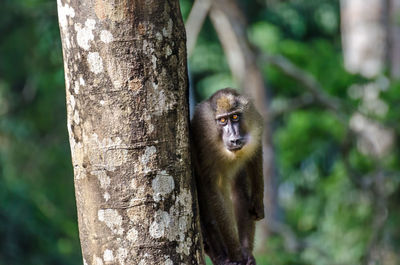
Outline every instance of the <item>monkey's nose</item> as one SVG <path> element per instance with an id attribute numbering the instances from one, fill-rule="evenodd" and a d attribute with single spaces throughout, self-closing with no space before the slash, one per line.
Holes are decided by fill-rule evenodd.
<path id="1" fill-rule="evenodd" d="M 242 145 L 242 140 L 239 138 L 235 139 L 231 139 L 230 141 L 231 145 L 237 147 Z"/>

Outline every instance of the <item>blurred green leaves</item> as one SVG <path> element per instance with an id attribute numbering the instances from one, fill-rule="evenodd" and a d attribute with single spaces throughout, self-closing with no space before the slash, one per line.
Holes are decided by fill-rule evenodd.
<path id="1" fill-rule="evenodd" d="M 31 1 L 3 1 L 0 13 L 0 95 L 0 176 L 1 180 L 0 191 L 0 217 L 2 221 L 0 227 L 0 264 L 77 264 L 81 263 L 73 185 L 73 177 L 67 137 L 65 99 L 61 47 L 56 12 L 56 3 L 39 0 Z"/>

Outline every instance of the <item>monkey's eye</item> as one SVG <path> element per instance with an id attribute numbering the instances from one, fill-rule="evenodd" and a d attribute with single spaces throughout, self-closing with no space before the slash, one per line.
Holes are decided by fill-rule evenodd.
<path id="1" fill-rule="evenodd" d="M 227 120 L 225 117 L 222 117 L 218 119 L 219 123 L 222 124 L 226 124 Z"/>
<path id="2" fill-rule="evenodd" d="M 235 114 L 232 115 L 232 120 L 234 121 L 238 121 L 239 119 L 239 115 Z"/>

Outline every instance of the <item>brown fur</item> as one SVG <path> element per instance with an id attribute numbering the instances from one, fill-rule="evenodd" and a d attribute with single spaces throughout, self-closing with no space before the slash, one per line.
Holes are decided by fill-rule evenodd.
<path id="1" fill-rule="evenodd" d="M 206 252 L 215 264 L 256 264 L 252 254 L 253 246 L 255 221 L 264 218 L 263 197 L 262 156 L 261 145 L 262 123 L 261 117 L 249 100 L 232 89 L 221 89 L 208 99 L 197 106 L 191 124 L 193 139 L 195 172 L 199 199 L 201 225 L 204 239 Z M 241 131 L 249 137 L 249 141 L 238 151 L 230 151 L 225 148 L 217 122 L 218 116 L 237 112 L 241 113 L 240 124 Z"/>

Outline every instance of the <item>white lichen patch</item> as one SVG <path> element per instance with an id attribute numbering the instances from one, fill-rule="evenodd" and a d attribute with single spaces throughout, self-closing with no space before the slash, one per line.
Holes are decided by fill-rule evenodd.
<path id="1" fill-rule="evenodd" d="M 85 86 L 85 81 L 82 76 L 82 74 L 79 78 L 79 82 L 81 86 Z"/>
<path id="2" fill-rule="evenodd" d="M 192 199 L 190 191 L 184 188 L 179 195 L 178 195 L 174 205 L 170 208 L 169 212 L 159 210 L 155 213 L 153 221 L 150 226 L 149 231 L 150 236 L 154 238 L 159 238 L 164 237 L 171 241 L 177 241 L 178 245 L 176 248 L 177 253 L 188 255 L 190 254 L 190 250 L 193 244 L 192 240 L 187 234 L 187 233 L 191 226 L 193 217 L 193 214 L 191 210 L 192 204 Z"/>
<path id="3" fill-rule="evenodd" d="M 74 166 L 74 176 L 76 180 L 81 180 L 85 178 L 86 177 L 86 173 L 84 169 L 80 166 L 76 166 L 78 165 Z"/>
<path id="4" fill-rule="evenodd" d="M 157 83 L 153 81 L 151 83 L 153 91 L 152 92 L 154 93 L 149 93 L 147 98 L 149 105 L 154 106 L 152 112 L 153 115 L 159 116 L 173 109 L 176 105 L 178 101 L 176 98 L 176 95 L 167 89 L 163 89 L 163 87 L 158 87 L 162 85 L 161 81 Z M 159 74 L 160 79 L 158 80 L 163 80 L 164 78 L 168 79 L 169 78 L 165 68 L 163 68 L 160 75 Z"/>
<path id="5" fill-rule="evenodd" d="M 153 199 L 157 202 L 163 199 L 164 197 L 172 192 L 174 188 L 174 181 L 173 177 L 168 174 L 164 169 L 163 171 L 159 172 L 153 180 L 152 183 L 153 195 Z"/>
<path id="6" fill-rule="evenodd" d="M 173 261 L 171 260 L 169 256 L 164 256 L 165 259 L 164 264 L 165 265 L 173 265 Z"/>
<path id="7" fill-rule="evenodd" d="M 112 32 L 110 32 L 106 30 L 102 30 L 100 34 L 100 40 L 105 43 L 107 44 L 113 41 L 114 39 L 111 33 Z"/>
<path id="8" fill-rule="evenodd" d="M 80 86 L 79 82 L 77 79 L 74 83 L 73 90 L 74 88 L 74 93 L 77 94 L 79 94 Z"/>
<path id="9" fill-rule="evenodd" d="M 107 192 L 105 192 L 103 196 L 106 202 L 110 199 L 110 194 Z"/>
<path id="10" fill-rule="evenodd" d="M 176 248 L 177 253 L 184 254 L 188 256 L 190 253 L 190 249 L 192 245 L 192 241 L 190 237 L 188 237 L 187 236 L 186 241 L 180 241 L 178 246 Z"/>
<path id="11" fill-rule="evenodd" d="M 66 3 L 63 6 L 61 0 L 57 0 L 58 15 L 59 23 L 63 30 L 66 30 L 68 25 L 67 16 L 71 17 L 75 17 L 75 12 L 73 8 L 68 5 L 68 3 Z"/>
<path id="12" fill-rule="evenodd" d="M 193 216 L 192 207 L 192 196 L 190 190 L 186 189 L 183 189 L 176 199 L 175 205 L 175 209 L 180 209 L 181 213 L 180 212 L 178 223 L 177 236 L 179 243 L 176 249 L 177 253 L 181 253 L 189 256 L 191 245 L 192 247 L 192 242 L 191 238 L 186 235 L 186 233 L 189 229 L 192 221 Z"/>
<path id="13" fill-rule="evenodd" d="M 113 209 L 100 209 L 98 212 L 98 217 L 99 221 L 103 222 L 111 229 L 113 233 L 120 235 L 122 235 L 124 231 L 123 227 L 122 226 L 122 216 L 120 216 L 117 210 Z"/>
<path id="14" fill-rule="evenodd" d="M 139 184 L 137 178 L 136 179 L 134 175 L 131 180 L 130 188 L 131 186 L 131 188 L 136 190 L 137 188 L 138 190 Z"/>
<path id="15" fill-rule="evenodd" d="M 107 189 L 109 186 L 111 182 L 111 180 L 110 178 L 104 170 L 95 170 L 90 172 L 91 174 L 97 176 L 98 179 L 100 183 L 101 188 L 103 189 Z"/>
<path id="16" fill-rule="evenodd" d="M 135 242 L 137 240 L 138 236 L 138 232 L 135 228 L 131 228 L 127 233 L 127 239 L 130 241 Z"/>
<path id="17" fill-rule="evenodd" d="M 95 255 L 93 257 L 93 265 L 102 265 L 104 264 L 102 259 L 98 257 Z"/>
<path id="18" fill-rule="evenodd" d="M 117 254 L 117 258 L 120 264 L 123 265 L 125 264 L 125 261 L 128 255 L 128 251 L 124 248 L 118 248 Z"/>
<path id="19" fill-rule="evenodd" d="M 79 114 L 77 110 L 75 110 L 74 113 L 73 119 L 76 124 L 79 124 L 80 123 L 80 119 Z"/>
<path id="20" fill-rule="evenodd" d="M 153 132 L 155 128 L 151 121 L 151 117 L 152 119 L 151 115 L 150 115 L 146 113 L 144 117 L 145 122 L 146 120 L 147 128 L 147 133 L 149 134 Z"/>
<path id="21" fill-rule="evenodd" d="M 160 92 L 159 90 L 158 97 L 158 105 L 156 105 L 157 109 L 156 113 L 160 115 L 161 115 L 166 106 L 166 96 L 163 90 L 161 90 Z"/>
<path id="22" fill-rule="evenodd" d="M 74 110 L 76 105 L 75 99 L 73 95 L 69 95 L 69 102 L 71 106 L 72 110 Z"/>
<path id="23" fill-rule="evenodd" d="M 155 127 L 154 126 L 153 124 L 149 123 L 148 126 L 148 131 L 149 135 L 150 133 L 154 132 Z"/>
<path id="24" fill-rule="evenodd" d="M 103 258 L 104 262 L 113 262 L 114 260 L 114 258 L 113 251 L 109 249 L 106 249 L 103 254 Z"/>
<path id="25" fill-rule="evenodd" d="M 158 83 L 152 82 L 152 86 L 154 90 L 158 90 Z"/>
<path id="26" fill-rule="evenodd" d="M 147 164 L 149 161 L 151 156 L 155 154 L 156 152 L 156 147 L 154 146 L 150 146 L 146 147 L 144 155 L 142 157 L 141 162 Z"/>
<path id="27" fill-rule="evenodd" d="M 98 52 L 92 52 L 88 54 L 87 62 L 88 61 L 90 71 L 96 74 L 98 74 L 102 72 L 103 70 L 103 64 L 102 59 L 99 54 Z"/>
<path id="28" fill-rule="evenodd" d="M 84 168 L 82 167 L 84 154 L 83 146 L 81 142 L 76 143 L 74 137 L 72 136 L 71 135 L 70 140 L 71 146 L 72 160 L 74 167 L 74 175 L 76 180 L 78 180 L 82 179 L 86 177 L 86 173 Z"/>
<path id="29" fill-rule="evenodd" d="M 66 59 L 64 62 L 65 76 L 64 74 L 65 81 L 66 91 L 69 91 L 70 87 L 70 77 L 68 65 Z M 68 96 L 69 92 L 68 94 L 67 92 L 67 98 Z M 67 47 L 69 48 L 68 45 Z M 68 31 L 67 32 L 68 34 Z"/>
<path id="30" fill-rule="evenodd" d="M 71 18 L 75 17 L 75 13 L 74 9 L 67 4 L 63 5 L 62 4 L 61 0 L 57 0 L 58 15 L 59 23 L 61 27 L 62 32 L 64 36 L 64 40 L 67 48 L 68 49 L 71 47 L 70 38 L 69 32 L 67 28 L 68 26 L 68 21 L 67 17 L 71 17 Z M 66 79 L 66 84 L 70 83 Z"/>
<path id="31" fill-rule="evenodd" d="M 174 101 L 172 93 L 161 89 L 159 90 L 154 90 L 155 94 L 153 98 L 151 100 L 156 102 L 153 102 L 154 109 L 153 111 L 155 115 L 159 116 L 168 111 L 174 108 Z"/>
<path id="32" fill-rule="evenodd" d="M 151 171 L 151 168 L 148 167 L 148 163 L 153 159 L 155 154 L 156 154 L 156 147 L 154 146 L 150 146 L 146 147 L 144 154 L 140 157 L 141 167 L 143 173 L 147 173 Z M 135 167 L 135 171 L 137 171 L 140 169 L 136 168 Z"/>
<path id="33" fill-rule="evenodd" d="M 96 21 L 93 19 L 87 19 L 84 27 L 80 26 L 82 25 L 78 23 L 75 24 L 75 30 L 77 33 L 76 37 L 78 45 L 85 50 L 89 50 L 91 45 L 90 42 L 94 40 L 93 30 L 95 27 Z"/>
<path id="34" fill-rule="evenodd" d="M 157 58 L 153 53 L 152 57 L 151 62 L 152 60 L 152 64 L 153 70 L 156 70 L 157 64 Z"/>
<path id="35" fill-rule="evenodd" d="M 157 239 L 158 238 L 162 238 L 160 237 L 166 236 L 166 230 L 170 228 L 171 220 L 169 213 L 161 210 L 159 210 L 155 213 L 154 220 L 150 226 L 149 231 L 150 236 Z"/>
<path id="36" fill-rule="evenodd" d="M 172 53 L 172 51 L 169 45 L 168 44 L 165 48 L 165 57 L 167 57 L 171 55 Z"/>
<path id="37" fill-rule="evenodd" d="M 169 19 L 167 26 L 167 27 L 162 29 L 163 35 L 165 37 L 169 37 L 167 38 L 171 37 L 172 33 L 172 29 L 173 23 L 172 19 Z"/>
<path id="38" fill-rule="evenodd" d="M 77 62 L 78 61 L 81 59 L 81 54 L 82 53 L 79 52 L 75 53 L 74 58 Z"/>

